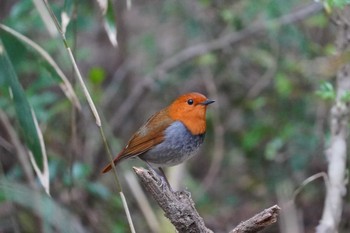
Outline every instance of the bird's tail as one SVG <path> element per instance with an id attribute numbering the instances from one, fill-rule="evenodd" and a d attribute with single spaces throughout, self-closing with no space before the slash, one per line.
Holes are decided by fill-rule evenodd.
<path id="1" fill-rule="evenodd" d="M 102 169 L 102 173 L 106 173 L 112 169 L 112 163 L 110 163 Z M 116 165 L 116 162 L 113 161 L 115 165 Z"/>
<path id="2" fill-rule="evenodd" d="M 121 158 L 121 154 L 124 152 L 122 150 L 116 157 L 113 161 L 114 165 L 116 165 L 120 162 Z M 106 173 L 112 169 L 112 163 L 110 163 L 104 167 L 101 172 L 104 173 Z"/>

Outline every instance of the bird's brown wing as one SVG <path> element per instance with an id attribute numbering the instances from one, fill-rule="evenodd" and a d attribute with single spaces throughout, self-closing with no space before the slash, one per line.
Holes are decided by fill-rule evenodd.
<path id="1" fill-rule="evenodd" d="M 162 110 L 156 114 L 151 117 L 144 126 L 143 126 L 132 136 L 127 145 L 117 156 L 114 160 L 114 164 L 116 164 L 121 161 L 121 160 L 140 155 L 140 154 L 144 153 L 160 143 L 164 140 L 164 132 L 169 125 L 174 122 L 167 114 L 166 110 Z M 108 172 L 112 168 L 112 164 L 108 164 L 102 171 L 103 173 Z"/>

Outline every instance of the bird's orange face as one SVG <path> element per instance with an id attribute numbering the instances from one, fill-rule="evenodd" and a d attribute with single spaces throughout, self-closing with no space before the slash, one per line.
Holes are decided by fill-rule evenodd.
<path id="1" fill-rule="evenodd" d="M 190 93 L 182 95 L 178 98 L 170 105 L 168 109 L 169 113 L 169 116 L 175 120 L 181 121 L 191 132 L 191 133 L 195 135 L 205 133 L 206 127 L 206 110 L 208 105 L 214 102 L 203 95 L 199 93 Z"/>

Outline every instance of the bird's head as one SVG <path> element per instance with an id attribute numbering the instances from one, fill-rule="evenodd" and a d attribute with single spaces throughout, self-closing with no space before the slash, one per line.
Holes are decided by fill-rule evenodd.
<path id="1" fill-rule="evenodd" d="M 171 104 L 168 109 L 169 115 L 172 119 L 180 121 L 191 131 L 191 133 L 195 135 L 205 133 L 206 127 L 206 112 L 207 106 L 215 101 L 209 99 L 205 96 L 199 93 L 192 93 L 184 94 L 179 97 L 173 102 Z"/>

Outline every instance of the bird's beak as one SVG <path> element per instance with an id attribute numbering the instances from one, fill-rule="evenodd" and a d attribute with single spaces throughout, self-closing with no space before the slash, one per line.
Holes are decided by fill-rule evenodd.
<path id="1" fill-rule="evenodd" d="M 212 100 L 207 99 L 206 101 L 200 103 L 201 105 L 205 105 L 205 106 L 215 102 L 216 101 Z"/>

